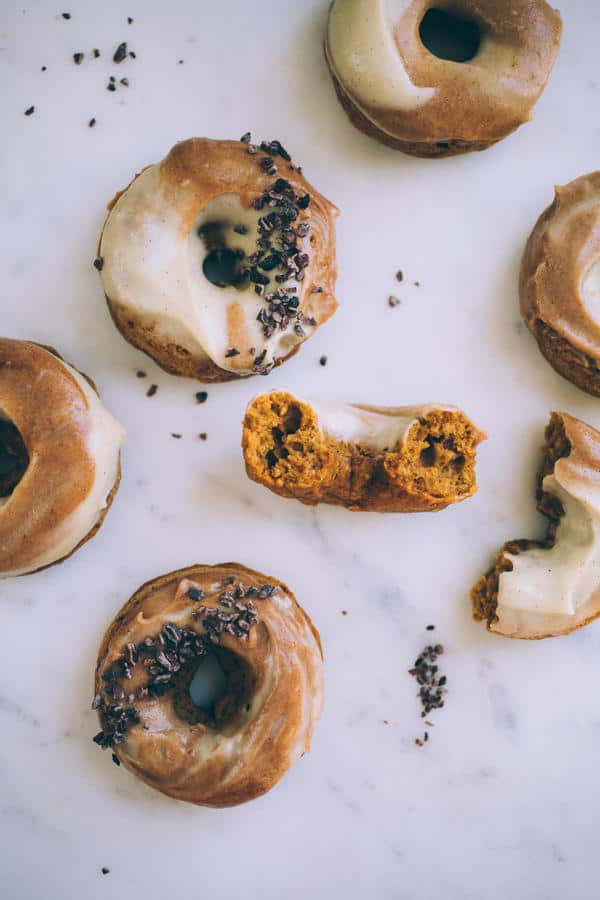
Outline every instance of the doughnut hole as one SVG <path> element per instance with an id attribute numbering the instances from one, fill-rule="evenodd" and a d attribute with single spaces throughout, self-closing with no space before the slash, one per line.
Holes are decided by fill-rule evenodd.
<path id="1" fill-rule="evenodd" d="M 478 436 L 469 422 L 460 412 L 454 411 L 437 410 L 419 420 L 412 426 L 402 447 L 384 454 L 384 469 L 390 481 L 415 494 L 424 493 L 434 498 L 457 497 L 470 494 L 475 483 L 475 462 Z"/>
<path id="2" fill-rule="evenodd" d="M 560 499 L 542 488 L 543 479 L 552 473 L 558 460 L 570 455 L 571 445 L 567 437 L 562 419 L 553 413 L 546 431 L 543 461 L 539 476 L 537 493 L 538 509 L 548 520 L 545 540 L 515 540 L 507 542 L 497 556 L 493 567 L 476 583 L 471 592 L 473 618 L 477 621 L 486 621 L 489 625 L 495 621 L 500 585 L 500 577 L 504 572 L 513 571 L 513 563 L 504 554 L 518 555 L 532 549 L 551 549 L 555 544 L 560 520 L 564 513 Z"/>
<path id="3" fill-rule="evenodd" d="M 29 456 L 26 446 L 18 429 L 13 422 L 0 411 L 0 502 L 8 499 L 24 476 L 29 464 Z"/>
<path id="4" fill-rule="evenodd" d="M 179 719 L 190 725 L 202 724 L 217 731 L 226 731 L 231 728 L 235 728 L 235 723 L 249 712 L 255 685 L 255 676 L 249 665 L 233 652 L 225 648 L 216 646 L 208 655 L 194 658 L 181 669 L 174 678 L 173 685 L 170 695 L 174 712 Z"/>
<path id="5" fill-rule="evenodd" d="M 323 436 L 318 426 L 317 417 L 309 405 L 293 398 L 283 392 L 275 392 L 256 399 L 247 413 L 245 423 L 245 453 L 248 462 L 268 484 L 288 485 L 296 489 L 310 488 L 325 480 L 332 460 L 332 443 Z"/>
<path id="6" fill-rule="evenodd" d="M 462 63 L 472 60 L 478 53 L 481 43 L 481 33 L 479 25 L 475 21 L 460 16 L 447 10 L 434 7 L 429 9 L 425 14 L 419 26 L 419 32 L 422 43 L 430 53 L 440 59 L 453 62 Z"/>

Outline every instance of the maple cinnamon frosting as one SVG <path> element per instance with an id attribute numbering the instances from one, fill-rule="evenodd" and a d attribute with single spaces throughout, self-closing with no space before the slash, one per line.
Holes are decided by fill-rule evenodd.
<path id="1" fill-rule="evenodd" d="M 543 0 L 467 0 L 438 6 L 430 0 L 336 0 L 331 4 L 325 47 L 327 60 L 340 101 L 356 127 L 388 145 L 417 156 L 447 156 L 485 148 L 503 138 L 531 118 L 532 110 L 548 79 L 558 51 L 562 29 L 560 15 Z"/>
<path id="2" fill-rule="evenodd" d="M 101 525 L 118 487 L 120 476 L 120 448 L 124 438 L 123 428 L 104 408 L 92 383 L 52 351 L 33 342 L 0 339 L 0 577 L 24 575 L 63 560 L 91 537 Z"/>
<path id="3" fill-rule="evenodd" d="M 112 318 L 127 340 L 150 355 L 167 371 L 207 382 L 228 380 L 265 373 L 291 356 L 336 310 L 335 207 L 309 184 L 279 141 L 253 145 L 248 134 L 240 141 L 219 141 L 196 138 L 177 144 L 160 164 L 147 166 L 113 202 L 101 235 L 98 265 Z"/>
<path id="4" fill-rule="evenodd" d="M 590 394 L 600 397 L 600 172 L 593 172 L 555 189 L 555 199 L 540 217 L 528 240 L 523 257 L 520 278 L 520 294 L 522 314 L 542 353 L 557 372 Z"/>
<path id="5" fill-rule="evenodd" d="M 294 498 L 311 505 L 321 502 L 344 506 L 351 510 L 369 510 L 381 512 L 410 512 L 439 510 L 469 497 L 476 491 L 475 458 L 477 444 L 485 437 L 462 412 L 452 407 L 432 404 L 400 408 L 388 408 L 318 401 L 308 403 L 282 390 L 256 397 L 249 405 L 244 419 L 242 443 L 247 472 L 250 478 L 284 497 Z"/>
<path id="6" fill-rule="evenodd" d="M 544 539 L 509 541 L 501 550 L 492 569 L 478 581 L 472 592 L 473 615 L 477 621 L 485 621 L 490 632 L 513 638 L 537 639 L 569 633 L 600 616 L 600 432 L 565 413 L 553 413 L 547 430 L 544 458 L 538 484 L 538 508 L 549 521 Z"/>
<path id="7" fill-rule="evenodd" d="M 103 748 L 112 748 L 114 762 L 122 764 L 150 786 L 174 798 L 205 806 L 226 807 L 252 800 L 272 788 L 292 764 L 308 751 L 311 735 L 321 711 L 323 692 L 322 651 L 318 633 L 285 584 L 235 563 L 214 566 L 197 565 L 157 578 L 140 588 L 120 611 L 106 633 L 98 656 L 93 707 L 98 710 L 103 730 L 93 739 Z M 202 672 L 207 671 L 213 684 L 202 683 Z M 193 690 L 200 678 L 201 691 Z"/>

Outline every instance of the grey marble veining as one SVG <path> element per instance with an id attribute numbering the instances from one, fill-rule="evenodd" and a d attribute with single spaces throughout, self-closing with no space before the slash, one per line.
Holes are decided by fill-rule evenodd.
<path id="1" fill-rule="evenodd" d="M 21 4 L 6 0 L 0 9 L 2 333 L 51 344 L 98 381 L 105 403 L 127 426 L 123 485 L 99 535 L 65 565 L 2 585 L 0 604 L 0 897 L 12 900 L 184 897 L 201 898 L 440 900 L 594 900 L 600 891 L 595 859 L 599 810 L 600 703 L 597 691 L 600 625 L 559 640 L 530 644 L 495 639 L 470 622 L 467 590 L 505 538 L 541 533 L 533 500 L 534 474 L 548 410 L 559 407 L 600 426 L 598 404 L 552 373 L 519 320 L 515 283 L 524 239 L 557 184 L 596 168 L 600 157 L 598 11 L 592 0 L 564 0 L 565 39 L 555 72 L 531 124 L 487 153 L 437 162 L 412 160 L 371 142 L 350 128 L 334 97 L 320 48 L 328 3 L 238 2 L 69 2 L 70 22 L 47 0 Z M 92 263 L 107 201 L 144 165 L 161 158 L 176 140 L 195 134 L 236 138 L 250 128 L 257 136 L 282 139 L 317 187 L 339 205 L 340 311 L 295 358 L 267 379 L 209 388 L 207 404 L 195 404 L 193 382 L 168 377 L 121 339 L 110 322 Z M 99 641 L 116 610 L 142 581 L 182 565 L 233 559 L 280 577 L 290 584 L 321 630 L 326 653 L 326 708 L 311 751 L 266 798 L 244 807 L 214 812 L 176 803 L 140 784 L 93 745 L 92 674 Z M 471 501 L 436 515 L 393 517 L 307 507 L 275 497 L 246 479 L 239 449 L 240 420 L 252 394 L 272 387 L 385 404 L 440 400 L 462 405 L 491 436 L 480 452 L 480 491 Z M 429 638 L 444 642 L 449 689 L 447 708 L 432 714 L 431 740 L 423 749 L 414 745 L 423 730 L 409 665 Z M 115 71 L 131 85 L 108 93 L 111 51 L 125 39 L 138 56 Z M 70 56 L 81 49 L 87 57 L 78 68 Z M 386 305 L 391 292 L 403 301 L 395 310 Z M 144 396 L 152 381 L 160 386 L 155 398 Z"/>

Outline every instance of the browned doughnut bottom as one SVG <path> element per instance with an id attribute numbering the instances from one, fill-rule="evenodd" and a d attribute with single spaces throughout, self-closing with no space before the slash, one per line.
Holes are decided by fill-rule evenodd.
<path id="1" fill-rule="evenodd" d="M 325 57 L 327 62 L 338 99 L 350 121 L 359 131 L 389 147 L 418 158 L 444 158 L 461 155 L 471 152 L 483 151 L 499 141 L 472 141 L 456 140 L 434 141 L 429 142 L 421 141 L 408 141 L 396 138 L 383 131 L 370 121 L 345 92 L 334 72 L 325 53 Z"/>

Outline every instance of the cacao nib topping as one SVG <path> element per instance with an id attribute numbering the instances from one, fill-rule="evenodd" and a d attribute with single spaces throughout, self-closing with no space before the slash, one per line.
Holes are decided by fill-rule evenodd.
<path id="1" fill-rule="evenodd" d="M 162 697 L 175 687 L 174 677 L 189 663 L 210 653 L 212 647 L 220 644 L 222 635 L 226 634 L 247 642 L 251 629 L 259 622 L 258 611 L 251 598 L 268 599 L 275 590 L 275 585 L 264 585 L 259 590 L 251 586 L 246 588 L 232 576 L 223 581 L 223 588 L 216 598 L 216 605 L 195 607 L 191 615 L 191 621 L 201 623 L 203 631 L 199 632 L 192 627 L 183 627 L 173 622 L 166 622 L 157 635 L 145 637 L 139 644 L 128 643 L 119 658 L 101 677 L 105 687 L 93 699 L 91 707 L 100 713 L 102 728 L 92 740 L 103 749 L 116 747 L 124 742 L 127 730 L 140 721 L 136 708 L 129 704 L 149 698 Z M 142 666 L 148 676 L 147 683 L 128 694 L 120 681 L 131 679 L 136 666 Z M 196 602 L 205 600 L 205 592 L 192 586 L 187 593 L 189 599 Z M 113 761 L 120 766 L 119 758 L 113 753 Z"/>

